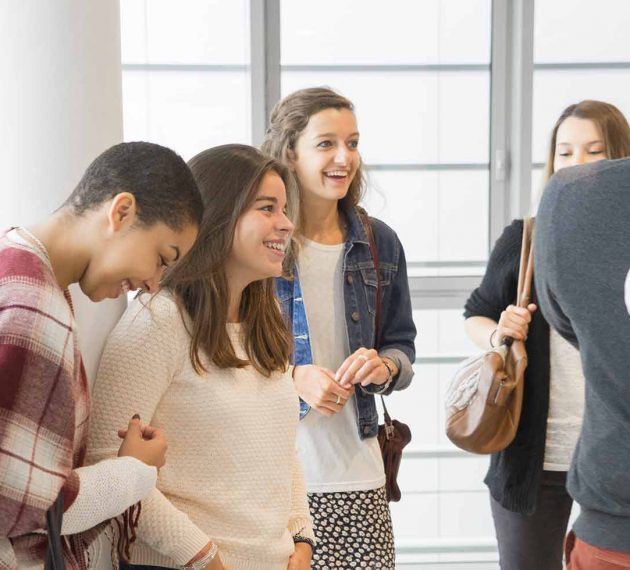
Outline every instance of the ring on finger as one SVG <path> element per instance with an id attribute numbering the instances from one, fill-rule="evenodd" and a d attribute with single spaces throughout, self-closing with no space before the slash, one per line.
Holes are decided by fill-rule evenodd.
<path id="1" fill-rule="evenodd" d="M 340 404 L 341 400 L 341 399 L 340 395 L 337 395 L 337 398 L 335 403 L 338 405 Z"/>
<path id="2" fill-rule="evenodd" d="M 362 355 L 358 355 L 357 358 L 358 359 L 364 360 L 366 363 L 369 359 L 366 355 L 360 354 Z"/>

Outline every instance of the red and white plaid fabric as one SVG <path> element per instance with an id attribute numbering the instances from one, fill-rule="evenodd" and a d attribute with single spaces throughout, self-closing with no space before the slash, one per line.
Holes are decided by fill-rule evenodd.
<path id="1" fill-rule="evenodd" d="M 33 248 L 13 241 L 3 231 L 0 235 L 0 567 L 17 568 L 41 567 L 46 553 L 45 516 L 60 491 L 64 491 L 64 506 L 67 510 L 77 496 L 79 479 L 72 470 L 83 465 L 88 431 L 90 403 L 87 379 L 82 362 L 69 294 L 58 286 L 49 262 L 44 255 Z M 80 567 L 75 550 L 68 545 L 67 558 L 68 568 Z"/>

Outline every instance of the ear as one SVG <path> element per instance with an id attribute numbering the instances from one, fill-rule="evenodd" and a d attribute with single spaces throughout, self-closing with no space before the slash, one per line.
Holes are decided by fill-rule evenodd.
<path id="1" fill-rule="evenodd" d="M 295 172 L 295 163 L 297 160 L 297 155 L 294 149 L 292 148 L 287 148 L 286 153 L 288 166 L 291 172 Z"/>
<path id="2" fill-rule="evenodd" d="M 108 215 L 109 227 L 115 232 L 132 226 L 137 215 L 137 203 L 134 195 L 128 192 L 123 192 L 118 194 L 113 198 L 109 208 Z"/>

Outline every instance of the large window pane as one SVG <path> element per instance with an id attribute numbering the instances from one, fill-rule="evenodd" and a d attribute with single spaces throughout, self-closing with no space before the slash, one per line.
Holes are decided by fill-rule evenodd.
<path id="1" fill-rule="evenodd" d="M 488 163 L 489 72 L 482 71 L 450 72 L 409 72 L 405 71 L 345 72 L 288 71 L 282 74 L 282 96 L 298 89 L 318 85 L 327 85 L 341 92 L 355 103 L 361 136 L 361 150 L 364 161 L 369 164 L 452 163 Z"/>
<path id="2" fill-rule="evenodd" d="M 477 262 L 487 260 L 488 240 L 488 174 L 486 170 L 438 171 L 414 170 L 372 170 L 369 174 L 370 189 L 366 199 L 366 204 L 370 212 L 395 228 L 405 249 L 411 275 L 441 275 L 450 274 L 448 268 L 426 266 L 428 262 Z M 484 270 L 481 264 L 467 269 L 460 267 L 456 269 L 456 274 L 478 274 Z M 414 268 L 414 264 L 424 264 Z"/>
<path id="3" fill-rule="evenodd" d="M 490 0 L 394 0 L 385 6 L 381 0 L 322 0 L 315 2 L 308 0 L 286 0 L 281 2 L 282 36 L 282 65 L 328 65 L 351 64 L 355 65 L 448 64 L 489 64 L 490 44 Z"/>
<path id="4" fill-rule="evenodd" d="M 251 138 L 249 115 L 249 77 L 247 72 L 137 71 L 125 71 L 123 78 L 123 88 L 125 107 L 124 122 L 125 140 L 146 140 L 160 143 L 175 149 L 187 160 L 200 151 L 215 145 L 236 142 L 248 143 Z"/>
<path id="5" fill-rule="evenodd" d="M 535 12 L 535 46 L 534 59 L 536 63 L 583 62 L 611 62 L 630 61 L 630 43 L 628 39 L 628 29 L 630 25 L 630 5 L 627 0 L 600 0 L 596 2 L 589 0 L 536 1 Z"/>
<path id="6" fill-rule="evenodd" d="M 124 132 L 125 140 L 147 140 L 171 147 L 187 159 L 209 146 L 233 142 L 251 143 L 251 116 L 249 56 L 249 1 L 191 0 L 177 5 L 163 0 L 121 0 Z"/>
<path id="7" fill-rule="evenodd" d="M 124 63 L 182 64 L 245 65 L 249 63 L 249 0 L 189 0 L 176 4 L 167 0 L 121 0 L 122 58 Z"/>

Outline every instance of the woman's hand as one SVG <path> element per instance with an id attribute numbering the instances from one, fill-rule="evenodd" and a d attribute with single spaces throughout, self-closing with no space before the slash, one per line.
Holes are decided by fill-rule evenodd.
<path id="1" fill-rule="evenodd" d="M 307 570 L 310 568 L 312 555 L 312 549 L 309 544 L 300 542 L 295 544 L 295 548 L 294 553 L 290 556 L 287 568 L 287 570 Z"/>
<path id="2" fill-rule="evenodd" d="M 132 419 L 127 428 L 118 431 L 118 435 L 123 441 L 118 452 L 118 456 L 132 456 L 150 466 L 153 466 L 159 469 L 165 464 L 165 456 L 167 448 L 167 443 L 165 435 L 160 429 L 148 425 L 142 426 L 139 416 L 135 415 Z"/>
<path id="3" fill-rule="evenodd" d="M 326 416 L 330 416 L 341 411 L 352 394 L 352 390 L 341 386 L 335 381 L 334 373 L 327 369 L 314 365 L 302 365 L 295 367 L 293 372 L 294 384 L 298 395 L 314 409 Z"/>
<path id="4" fill-rule="evenodd" d="M 346 359 L 337 371 L 335 377 L 341 386 L 348 387 L 358 383 L 365 387 L 371 384 L 382 385 L 392 377 L 396 376 L 398 372 L 396 365 L 391 359 L 379 357 L 377 351 L 373 349 L 368 349 L 361 347 Z M 387 360 L 387 366 L 383 363 Z"/>
<path id="5" fill-rule="evenodd" d="M 501 314 L 497 327 L 495 335 L 496 338 L 494 342 L 495 346 L 501 344 L 507 336 L 516 340 L 526 340 L 528 333 L 529 325 L 531 321 L 532 313 L 537 310 L 536 304 L 530 304 L 527 308 L 523 308 L 513 305 L 509 305 Z"/>

